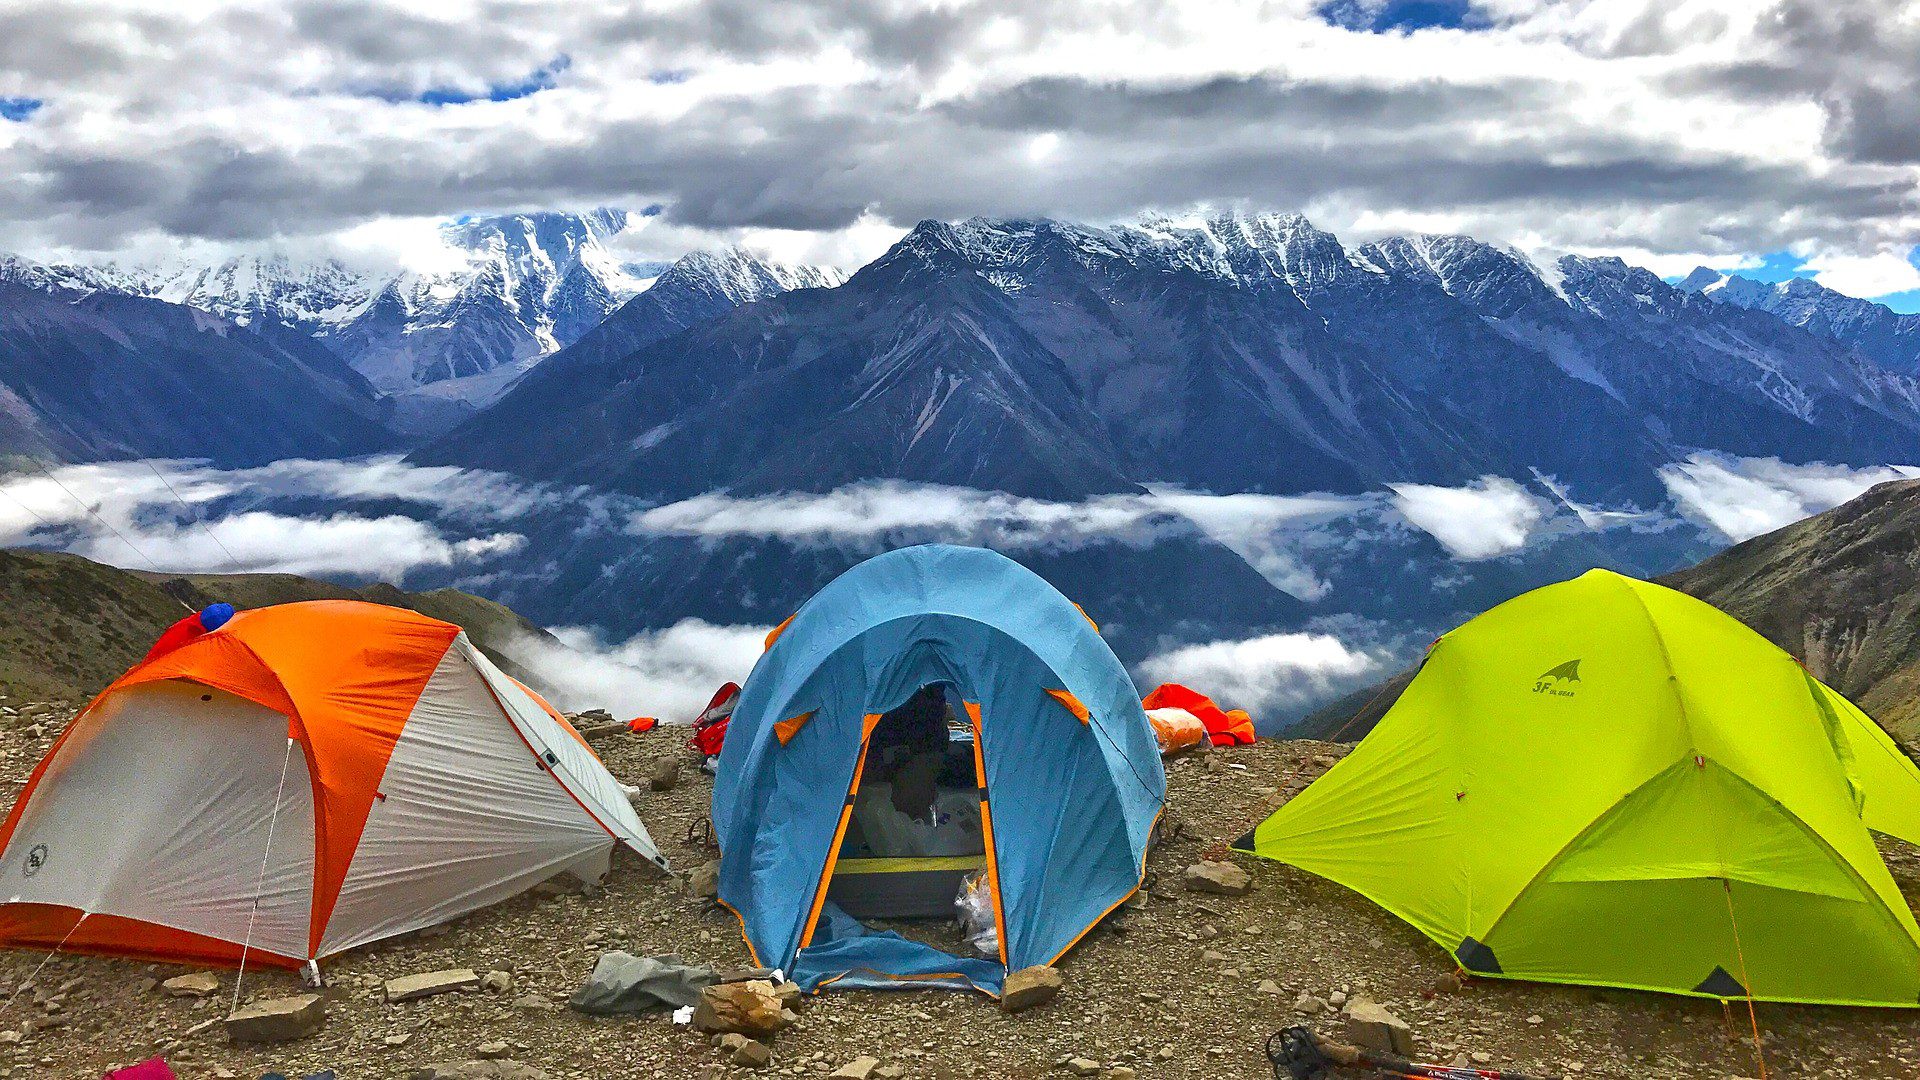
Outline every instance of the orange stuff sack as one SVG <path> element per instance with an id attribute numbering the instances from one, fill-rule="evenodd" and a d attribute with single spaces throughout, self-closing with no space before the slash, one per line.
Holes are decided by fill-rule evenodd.
<path id="1" fill-rule="evenodd" d="M 1200 719 L 1212 744 L 1216 746 L 1247 745 L 1256 741 L 1251 716 L 1242 710 L 1224 711 L 1208 697 L 1180 684 L 1166 682 L 1149 693 L 1143 701 L 1143 708 L 1150 712 L 1162 708 L 1181 708 Z"/>
<path id="2" fill-rule="evenodd" d="M 1148 718 L 1153 727 L 1162 756 L 1168 756 L 1198 744 L 1207 737 L 1205 726 L 1197 716 L 1182 708 L 1167 707 L 1147 711 Z"/>

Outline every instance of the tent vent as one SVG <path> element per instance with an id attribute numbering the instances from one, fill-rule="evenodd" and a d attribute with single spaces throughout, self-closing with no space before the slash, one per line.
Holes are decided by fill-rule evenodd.
<path id="1" fill-rule="evenodd" d="M 1468 936 L 1462 941 L 1455 954 L 1461 965 L 1469 971 L 1485 974 L 1501 974 L 1502 970 L 1492 948 Z"/>
<path id="2" fill-rule="evenodd" d="M 1257 827 L 1249 830 L 1230 845 L 1231 849 L 1251 853 L 1255 853 L 1255 835 L 1257 831 Z"/>
<path id="3" fill-rule="evenodd" d="M 1710 975 L 1694 988 L 1694 992 L 1713 996 L 1724 999 L 1746 997 L 1748 992 L 1746 988 L 1723 968 L 1716 966 Z"/>

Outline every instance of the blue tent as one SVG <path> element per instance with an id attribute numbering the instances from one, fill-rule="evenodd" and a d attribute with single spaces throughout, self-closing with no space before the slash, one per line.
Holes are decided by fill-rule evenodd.
<path id="1" fill-rule="evenodd" d="M 722 854 L 718 896 L 738 915 L 757 964 L 781 968 L 804 987 L 970 986 L 996 997 L 1007 971 L 1057 962 L 1095 923 L 1140 887 L 1151 830 L 1164 801 L 1165 779 L 1153 734 L 1131 679 L 1085 614 L 1041 578 L 1008 558 L 983 549 L 930 545 L 891 551 L 851 568 L 815 595 L 775 636 L 745 685 L 725 740 L 713 797 L 713 819 Z M 828 884 L 853 808 L 869 738 L 882 715 L 935 682 L 957 689 L 972 723 L 989 881 L 996 901 L 1000 954 L 996 960 L 963 958 L 859 924 L 827 899 Z"/>

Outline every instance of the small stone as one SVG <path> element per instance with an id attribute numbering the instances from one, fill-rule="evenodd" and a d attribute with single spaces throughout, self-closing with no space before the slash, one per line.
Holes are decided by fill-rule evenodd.
<path id="1" fill-rule="evenodd" d="M 1245 894 L 1251 887 L 1251 877 L 1245 870 L 1230 862 L 1203 861 L 1186 869 L 1184 879 L 1187 888 L 1191 891 L 1234 896 Z"/>
<path id="2" fill-rule="evenodd" d="M 510 1052 L 510 1047 L 506 1042 L 496 1040 L 483 1043 L 476 1047 L 475 1052 L 478 1057 L 484 1060 L 506 1059 Z"/>
<path id="3" fill-rule="evenodd" d="M 1017 1013 L 1049 1002 L 1057 996 L 1063 985 L 1063 978 L 1057 969 L 1044 966 L 1035 966 L 1016 971 L 1008 975 L 1004 981 L 1000 1005 L 1006 1012 Z"/>
<path id="4" fill-rule="evenodd" d="M 392 1004 L 477 987 L 480 983 L 480 976 L 470 968 L 460 968 L 421 973 L 388 980 L 384 984 L 386 1000 Z"/>
<path id="5" fill-rule="evenodd" d="M 235 1042 L 278 1042 L 302 1038 L 318 1032 L 325 1021 L 325 1002 L 319 995 L 309 994 L 291 998 L 275 999 L 255 1003 L 242 1008 L 226 1018 L 225 1027 L 230 1039 Z"/>
<path id="6" fill-rule="evenodd" d="M 1281 995 L 1285 992 L 1277 983 L 1270 979 L 1260 981 L 1256 988 L 1257 992 L 1277 996 Z"/>
<path id="7" fill-rule="evenodd" d="M 517 1009 L 531 1011 L 551 1011 L 556 1010 L 560 1007 L 545 995 L 535 992 L 514 999 L 513 1006 Z"/>
<path id="8" fill-rule="evenodd" d="M 714 860 L 694 869 L 689 875 L 687 883 L 687 894 L 696 898 L 716 898 L 720 865 L 719 860 Z"/>
<path id="9" fill-rule="evenodd" d="M 829 1080 L 868 1080 L 880 1063 L 879 1059 L 869 1056 L 860 1056 L 846 1063 L 830 1074 Z"/>
<path id="10" fill-rule="evenodd" d="M 771 1064 L 771 1049 L 760 1041 L 743 1038 L 731 1051 L 729 1059 L 733 1065 L 755 1069 L 763 1068 Z"/>
<path id="11" fill-rule="evenodd" d="M 181 998 L 202 998 L 210 996 L 219 989 L 219 979 L 213 972 L 197 972 L 166 979 L 161 985 L 162 990 L 167 996 Z"/>
<path id="12" fill-rule="evenodd" d="M 1345 1020 L 1345 1028 L 1348 1040 L 1363 1049 L 1405 1057 L 1413 1054 L 1413 1039 L 1410 1027 L 1389 1011 L 1370 1000 L 1356 998 L 1348 1007 Z"/>
<path id="13" fill-rule="evenodd" d="M 1075 1056 L 1069 1059 L 1063 1064 L 1067 1071 L 1076 1076 L 1097 1076 L 1101 1068 L 1099 1062 L 1087 1058 Z"/>
<path id="14" fill-rule="evenodd" d="M 1137 1073 L 1133 1068 L 1125 1066 L 1115 1066 L 1108 1069 L 1104 1075 L 1103 1080 L 1136 1080 Z"/>
<path id="15" fill-rule="evenodd" d="M 1348 1002 L 1348 996 L 1344 991 L 1336 990 L 1330 994 L 1326 1000 L 1329 1005 L 1335 1008 L 1343 1007 Z"/>
<path id="16" fill-rule="evenodd" d="M 645 772 L 648 788 L 653 791 L 660 792 L 671 790 L 678 782 L 680 771 L 680 757 L 671 755 L 655 759 L 646 768 Z"/>
<path id="17" fill-rule="evenodd" d="M 400 1032 L 384 1036 L 382 1041 L 385 1046 L 392 1048 L 396 1048 L 406 1045 L 412 1038 L 412 1032 Z"/>
<path id="18" fill-rule="evenodd" d="M 1531 1014 L 1524 1019 L 1527 1024 L 1536 1026 L 1544 1022 L 1544 1017 L 1538 1014 Z"/>
<path id="19" fill-rule="evenodd" d="M 1294 1012 L 1312 1017 L 1329 1011 L 1329 1003 L 1322 999 L 1303 993 L 1297 998 L 1292 1007 Z"/>
<path id="20" fill-rule="evenodd" d="M 505 970 L 493 970 L 486 973 L 482 978 L 480 984 L 483 990 L 496 993 L 510 993 L 513 988 L 513 975 Z"/>

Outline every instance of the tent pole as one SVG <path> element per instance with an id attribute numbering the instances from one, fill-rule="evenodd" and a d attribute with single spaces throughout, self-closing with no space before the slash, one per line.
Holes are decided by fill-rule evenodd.
<path id="1" fill-rule="evenodd" d="M 251 938 L 255 926 L 265 874 L 269 864 L 271 849 L 292 752 L 296 740 L 290 735 L 287 740 L 279 782 L 259 871 L 250 909 L 247 930 L 243 941 L 229 1015 L 237 1011 Z"/>

